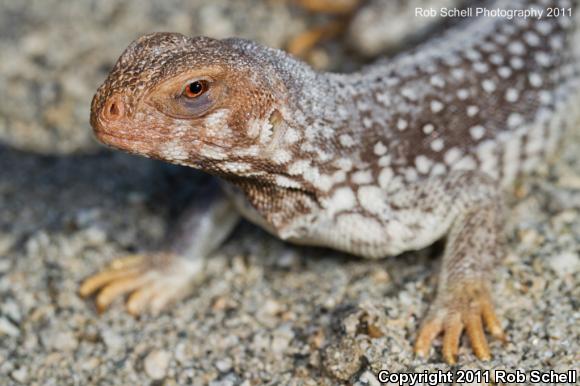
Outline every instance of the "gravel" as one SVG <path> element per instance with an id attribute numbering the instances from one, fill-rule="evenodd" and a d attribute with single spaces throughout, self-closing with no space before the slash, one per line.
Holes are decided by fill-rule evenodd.
<path id="1" fill-rule="evenodd" d="M 412 356 L 412 339 L 433 295 L 439 252 L 434 248 L 377 261 L 366 261 L 328 250 L 287 246 L 248 224 L 242 224 L 228 242 L 210 259 L 207 277 L 194 294 L 161 315 L 132 318 L 117 301 L 108 312 L 98 316 L 92 303 L 77 296 L 79 282 L 114 257 L 129 251 L 150 249 L 161 239 L 172 216 L 177 187 L 187 187 L 193 179 L 190 171 L 103 149 L 93 141 L 87 119 L 91 95 L 123 48 L 135 37 L 145 32 L 167 30 L 220 37 L 231 35 L 247 37 L 278 47 L 316 19 L 280 1 L 241 0 L 237 1 L 89 1 L 0 1 L 0 98 L 0 226 L 0 377 L 2 384 L 51 385 L 179 385 L 332 385 L 343 382 L 359 385 L 377 385 L 373 377 L 379 370 L 416 371 L 444 369 L 439 340 L 429 362 Z M 572 138 L 556 165 L 520 182 L 512 197 L 508 228 L 510 254 L 496 271 L 493 289 L 498 311 L 511 340 L 506 344 L 490 341 L 494 359 L 487 363 L 476 361 L 465 339 L 460 350 L 460 368 L 551 369 L 562 371 L 577 367 L 580 353 L 579 265 L 580 225 L 580 198 L 578 138 Z M 332 62 L 345 63 L 331 44 L 325 52 Z"/>

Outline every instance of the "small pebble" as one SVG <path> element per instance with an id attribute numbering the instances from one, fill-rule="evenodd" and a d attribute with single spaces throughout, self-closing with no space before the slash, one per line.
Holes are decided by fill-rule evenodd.
<path id="1" fill-rule="evenodd" d="M 105 344 L 110 352 L 115 353 L 120 352 L 125 346 L 123 339 L 120 335 L 110 330 L 106 330 L 101 333 L 101 336 Z"/>
<path id="2" fill-rule="evenodd" d="M 21 367 L 11 372 L 11 377 L 16 381 L 22 383 L 26 383 L 28 379 L 28 371 L 25 367 Z"/>
<path id="3" fill-rule="evenodd" d="M 166 375 L 167 370 L 171 356 L 170 353 L 164 350 L 155 350 L 148 354 L 144 361 L 144 365 L 145 371 L 148 376 L 154 380 L 159 380 L 163 379 Z"/>
<path id="4" fill-rule="evenodd" d="M 565 252 L 560 254 L 549 259 L 548 261 L 550 265 L 559 276 L 563 276 L 567 274 L 573 274 L 577 272 L 580 268 L 580 257 L 577 253 L 569 252 Z"/>
<path id="5" fill-rule="evenodd" d="M 75 336 L 72 331 L 61 331 L 47 330 L 40 334 L 42 343 L 46 348 L 61 352 L 68 351 L 72 351 L 77 348 L 78 342 Z"/>
<path id="6" fill-rule="evenodd" d="M 223 358 L 225 359 L 220 360 L 215 363 L 216 368 L 221 372 L 224 373 L 229 372 L 232 368 L 232 363 L 231 359 L 227 358 Z"/>
<path id="7" fill-rule="evenodd" d="M 15 337 L 20 335 L 20 329 L 7 319 L 3 317 L 0 317 L 0 336 L 2 335 L 6 335 L 10 336 Z"/>

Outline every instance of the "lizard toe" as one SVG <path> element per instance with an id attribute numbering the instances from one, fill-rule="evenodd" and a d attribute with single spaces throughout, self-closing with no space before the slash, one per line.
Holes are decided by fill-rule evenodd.
<path id="1" fill-rule="evenodd" d="M 485 285 L 471 283 L 463 286 L 456 286 L 454 290 L 447 292 L 444 301 L 436 301 L 426 320 L 420 330 L 415 345 L 415 353 L 420 356 L 425 357 L 430 349 L 433 341 L 439 334 L 443 334 L 443 343 L 442 352 L 444 360 L 449 364 L 456 364 L 458 355 L 461 335 L 465 330 L 474 353 L 479 360 L 491 360 L 491 354 L 484 330 L 484 324 L 491 335 L 503 341 L 506 340 L 499 321 L 496 315 L 488 292 Z"/>
<path id="2" fill-rule="evenodd" d="M 148 311 L 156 314 L 171 302 L 185 296 L 192 289 L 195 277 L 201 270 L 201 266 L 176 256 L 165 254 L 154 254 L 152 255 L 132 255 L 116 260 L 109 264 L 109 268 L 86 279 L 81 285 L 79 292 L 81 296 L 86 297 L 96 294 L 95 302 L 99 313 L 103 312 L 117 299 L 128 294 L 126 306 L 128 312 L 132 315 L 136 316 Z"/>

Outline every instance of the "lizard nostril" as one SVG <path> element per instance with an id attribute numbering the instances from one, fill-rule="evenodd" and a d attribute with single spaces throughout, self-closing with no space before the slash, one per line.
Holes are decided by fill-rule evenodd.
<path id="1" fill-rule="evenodd" d="M 105 105 L 102 113 L 104 118 L 109 121 L 115 121 L 119 120 L 123 118 L 125 113 L 125 109 L 124 104 L 120 96 L 116 95 L 110 98 Z"/>

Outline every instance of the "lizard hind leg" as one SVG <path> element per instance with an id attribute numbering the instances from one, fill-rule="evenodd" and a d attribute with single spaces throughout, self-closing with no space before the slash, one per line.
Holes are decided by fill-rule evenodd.
<path id="1" fill-rule="evenodd" d="M 449 231 L 440 274 L 437 295 L 418 334 L 415 345 L 415 353 L 420 356 L 426 356 L 433 341 L 439 334 L 443 334 L 443 356 L 445 361 L 450 364 L 456 363 L 462 333 L 466 332 L 474 353 L 480 360 L 489 360 L 491 356 L 484 330 L 484 325 L 492 336 L 505 341 L 504 334 L 494 309 L 490 293 L 490 272 L 503 254 L 505 243 L 503 234 L 502 215 L 503 208 L 502 201 L 493 182 L 483 176 L 476 174 L 467 174 L 456 180 L 459 192 L 450 192 L 450 208 L 454 218 Z"/>
<path id="2" fill-rule="evenodd" d="M 180 299 L 190 293 L 204 273 L 205 259 L 218 248 L 238 222 L 239 216 L 231 201 L 215 182 L 210 182 L 205 189 L 200 189 L 192 199 L 190 204 L 180 217 L 175 226 L 169 233 L 161 252 L 157 252 L 129 255 L 113 261 L 105 270 L 88 278 L 81 284 L 79 292 L 82 297 L 96 295 L 96 304 L 98 312 L 103 312 L 116 299 L 128 295 L 127 308 L 129 313 L 136 315 L 146 312 L 157 313 L 170 303 Z"/>
<path id="3" fill-rule="evenodd" d="M 125 295 L 129 295 L 126 305 L 128 312 L 134 316 L 146 311 L 157 313 L 168 304 L 189 292 L 195 282 L 195 277 L 200 275 L 203 269 L 201 260 L 190 260 L 168 253 L 129 255 L 112 261 L 106 269 L 85 279 L 78 291 L 83 298 L 96 294 L 95 300 L 97 309 L 100 313 L 107 309 L 114 300 Z"/>

